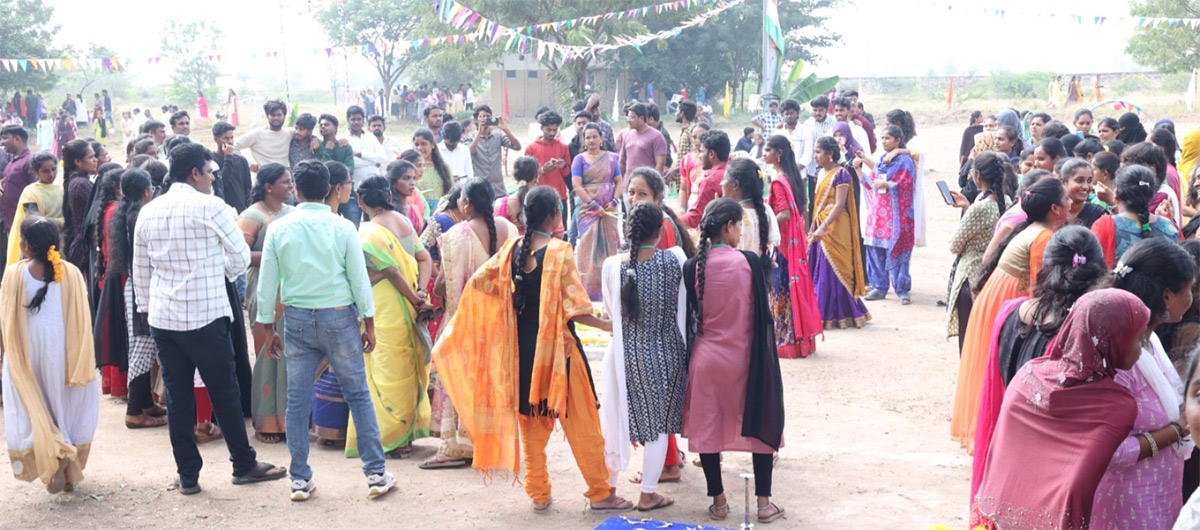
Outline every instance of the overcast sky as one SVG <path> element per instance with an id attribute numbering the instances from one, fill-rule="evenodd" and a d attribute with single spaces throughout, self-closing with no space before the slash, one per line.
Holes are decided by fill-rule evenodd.
<path id="1" fill-rule="evenodd" d="M 916 76 L 1040 70 L 1071 72 L 1114 72 L 1138 69 L 1122 51 L 1132 30 L 1129 24 L 1079 24 L 1070 19 L 1022 16 L 1021 12 L 1076 13 L 1114 17 L 1128 14 L 1127 0 L 1006 0 L 986 6 L 1006 9 L 1004 18 L 982 15 L 984 6 L 973 0 L 898 2 L 891 0 L 848 0 L 832 15 L 827 27 L 843 36 L 836 46 L 825 51 L 816 71 L 824 75 L 859 76 Z M 91 7 L 81 7 L 79 0 L 44 0 L 54 8 L 62 30 L 57 35 L 60 43 L 85 48 L 91 42 L 107 45 L 122 54 L 137 56 L 157 53 L 162 35 L 152 30 L 171 18 L 212 18 L 224 31 L 226 48 L 233 56 L 222 64 L 229 77 L 282 76 L 281 61 L 251 60 L 245 53 L 280 49 L 280 43 L 286 43 L 293 80 L 317 89 L 330 86 L 330 60 L 312 51 L 331 45 L 312 14 L 331 0 L 207 0 L 198 3 L 156 2 L 150 10 L 144 0 L 107 0 Z M 167 64 L 151 66 L 139 61 L 134 65 L 142 80 L 161 83 L 169 72 Z M 355 76 L 371 80 L 374 75 L 363 59 L 356 59 Z M 308 74 L 300 81 L 295 76 L 303 69 Z"/>

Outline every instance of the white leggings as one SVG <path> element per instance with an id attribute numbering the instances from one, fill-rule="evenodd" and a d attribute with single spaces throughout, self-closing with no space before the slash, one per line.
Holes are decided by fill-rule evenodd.
<path id="1" fill-rule="evenodd" d="M 642 493 L 651 494 L 655 492 L 658 483 L 665 463 L 668 449 L 668 434 L 660 433 L 657 439 L 643 444 L 643 466 L 641 488 Z M 619 472 L 610 472 L 609 484 L 615 488 L 619 476 Z"/>

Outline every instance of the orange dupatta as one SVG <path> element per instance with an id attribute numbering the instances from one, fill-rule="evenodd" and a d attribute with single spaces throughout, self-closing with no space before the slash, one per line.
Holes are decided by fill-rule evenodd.
<path id="1" fill-rule="evenodd" d="M 474 274 L 464 289 L 455 316 L 447 323 L 433 352 L 433 362 L 444 386 L 470 435 L 474 449 L 473 467 L 488 473 L 498 470 L 516 473 L 520 462 L 518 414 L 518 353 L 516 316 L 512 303 L 512 254 L 522 239 L 515 239 L 508 242 Z M 591 401 L 573 409 L 589 411 L 599 423 L 593 393 L 568 389 L 567 367 L 572 356 L 582 356 L 567 326 L 569 319 L 592 312 L 592 307 L 580 278 L 570 244 L 553 238 L 546 248 L 541 285 L 539 326 L 529 399 L 534 409 L 544 400 L 552 415 L 566 414 L 568 396 Z M 587 381 L 587 374 L 576 374 L 574 382 Z"/>

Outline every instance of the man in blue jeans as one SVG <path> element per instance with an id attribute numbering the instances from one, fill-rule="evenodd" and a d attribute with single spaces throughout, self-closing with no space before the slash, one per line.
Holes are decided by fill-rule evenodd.
<path id="1" fill-rule="evenodd" d="M 266 337 L 265 348 L 270 356 L 279 358 L 279 338 L 273 330 L 277 293 L 284 307 L 286 340 L 283 354 L 288 374 L 286 436 L 291 458 L 291 501 L 306 501 L 316 488 L 308 462 L 309 444 L 308 429 L 315 374 L 321 357 L 328 356 L 357 430 L 357 446 L 367 478 L 370 499 L 385 494 L 394 487 L 395 478 L 387 472 L 374 409 L 367 385 L 363 355 L 374 350 L 373 299 L 363 253 L 354 225 L 332 212 L 322 201 L 329 189 L 329 169 L 316 160 L 301 161 L 293 170 L 299 204 L 290 214 L 271 224 L 262 250 L 258 291 L 257 332 Z"/>
<path id="2" fill-rule="evenodd" d="M 185 496 L 201 492 L 198 480 L 203 461 L 195 443 L 194 373 L 198 371 L 208 391 L 233 464 L 233 484 L 243 484 L 280 479 L 288 475 L 284 469 L 257 461 L 255 450 L 250 446 L 244 424 L 231 327 L 233 312 L 225 287 L 225 280 L 244 273 L 250 261 L 250 251 L 236 225 L 235 211 L 211 193 L 214 176 L 208 150 L 199 144 L 183 144 L 170 151 L 170 190 L 141 210 L 135 232 L 132 278 L 138 312 L 148 313 L 149 331 L 156 344 L 167 396 L 169 433 L 178 475 L 178 488 Z"/>

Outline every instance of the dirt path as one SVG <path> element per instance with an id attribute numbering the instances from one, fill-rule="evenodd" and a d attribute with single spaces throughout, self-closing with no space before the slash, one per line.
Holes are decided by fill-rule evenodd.
<path id="1" fill-rule="evenodd" d="M 948 437 L 949 414 L 958 365 L 955 342 L 944 340 L 945 310 L 934 303 L 945 296 L 946 275 L 952 259 L 946 248 L 958 211 L 944 206 L 933 181 L 955 179 L 956 149 L 962 127 L 946 126 L 921 131 L 915 146 L 933 148 L 924 188 L 929 214 L 929 245 L 913 252 L 913 306 L 901 307 L 894 297 L 869 304 L 874 320 L 863 330 L 827 332 L 815 358 L 783 361 L 787 415 L 786 444 L 774 476 L 774 500 L 789 511 L 788 518 L 769 526 L 777 528 L 922 527 L 936 522 L 965 528 L 971 457 Z M 167 489 L 174 469 L 166 430 L 127 430 L 121 425 L 124 407 L 106 399 L 101 403 L 101 422 L 83 484 L 72 494 L 49 496 L 40 486 L 16 481 L 10 473 L 0 473 L 0 527 L 171 528 L 175 527 L 364 528 L 413 524 L 433 528 L 593 528 L 606 518 L 586 513 L 585 487 L 562 435 L 555 436 L 548 449 L 556 503 L 548 516 L 533 516 L 524 491 L 499 477 L 489 485 L 469 470 L 421 471 L 415 466 L 437 446 L 433 440 L 419 441 L 415 459 L 388 462 L 399 480 L 398 491 L 378 501 L 368 501 L 359 461 L 344 458 L 340 452 L 314 448 L 310 459 L 319 488 L 309 503 L 290 503 L 285 482 L 248 486 L 231 486 L 227 451 L 219 443 L 202 446 L 206 466 L 201 476 L 202 494 L 187 498 Z M 660 519 L 708 524 L 703 473 L 689 464 L 682 483 L 661 485 L 659 491 L 676 499 L 676 505 L 654 514 Z M 738 527 L 743 488 L 737 474 L 750 471 L 749 455 L 731 454 L 725 460 L 724 478 L 734 512 L 724 525 Z M 286 446 L 254 443 L 262 460 L 283 465 L 289 461 Z M 617 491 L 626 498 L 636 498 L 638 487 L 622 479 Z M 640 456 L 635 454 L 632 467 L 640 470 Z"/>

